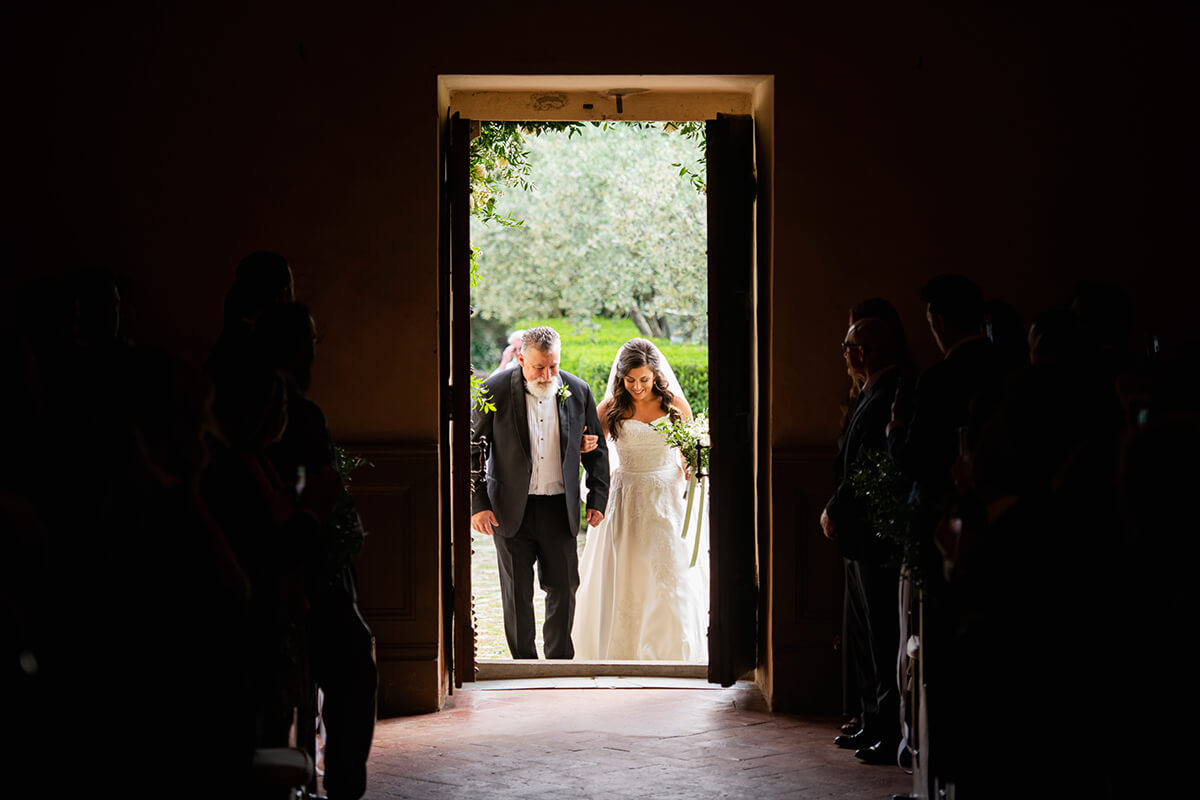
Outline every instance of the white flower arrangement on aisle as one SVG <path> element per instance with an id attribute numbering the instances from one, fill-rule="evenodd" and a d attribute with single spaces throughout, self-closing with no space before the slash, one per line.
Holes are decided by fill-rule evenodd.
<path id="1" fill-rule="evenodd" d="M 692 507 L 699 487 L 699 499 L 696 517 L 697 521 L 690 566 L 695 566 L 698 558 L 704 500 L 704 480 L 708 477 L 709 457 L 711 443 L 708 417 L 702 413 L 689 420 L 664 418 L 654 423 L 652 427 L 662 433 L 669 445 L 679 450 L 688 466 L 689 480 L 685 495 L 687 499 L 682 537 L 686 539 L 692 515 Z"/>

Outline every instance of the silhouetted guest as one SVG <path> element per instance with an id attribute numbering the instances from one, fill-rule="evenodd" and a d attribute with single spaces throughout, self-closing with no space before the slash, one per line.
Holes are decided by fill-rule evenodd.
<path id="1" fill-rule="evenodd" d="M 206 367 L 208 373 L 218 384 L 223 380 L 225 372 L 240 360 L 247 358 L 251 351 L 253 326 L 259 315 L 272 304 L 294 301 L 294 278 L 289 264 L 283 256 L 269 251 L 257 251 L 245 257 L 238 265 L 235 283 L 225 297 L 222 331 L 210 354 Z"/>
<path id="2" fill-rule="evenodd" d="M 251 583 L 250 620 L 255 645 L 251 653 L 253 689 L 260 728 L 256 745 L 272 747 L 285 746 L 294 708 L 303 704 L 305 653 L 302 631 L 307 602 L 303 585 L 303 562 L 333 501 L 337 483 L 314 478 L 297 499 L 295 488 L 282 480 L 265 454 L 267 446 L 279 440 L 288 424 L 286 381 L 275 371 L 252 361 L 241 365 L 217 386 L 212 408 L 225 444 L 217 447 L 201 481 L 202 495 Z"/>
<path id="3" fill-rule="evenodd" d="M 923 372 L 917 380 L 911 399 L 898 398 L 897 412 L 888 424 L 889 447 L 893 456 L 915 482 L 919 506 L 927 510 L 931 519 L 939 517 L 946 497 L 952 490 L 951 470 L 960 449 L 960 429 L 967 429 L 967 449 L 974 443 L 970 423 L 986 418 L 998 395 L 1002 374 L 994 347 L 982 332 L 984 305 L 978 286 L 961 275 L 941 275 L 928 281 L 921 292 L 931 333 L 944 359 Z M 911 417 L 903 413 L 905 407 L 911 407 Z"/>
<path id="4" fill-rule="evenodd" d="M 959 748 L 970 746 L 956 738 L 956 681 L 965 680 L 958 668 L 955 641 L 956 612 L 953 595 L 943 578 L 945 565 L 957 558 L 955 537 L 945 535 L 956 497 L 953 471 L 960 453 L 970 452 L 978 437 L 978 429 L 994 407 L 1003 373 L 992 344 L 982 332 L 984 305 L 979 287 L 962 275 L 940 275 L 928 281 L 921 291 L 930 331 L 944 359 L 920 374 L 910 400 L 898 392 L 887 428 L 889 451 L 913 482 L 913 535 L 919 545 L 918 560 L 926 594 L 920 645 L 931 751 L 921 753 L 926 764 L 937 764 L 940 776 L 951 780 L 961 761 Z"/>
<path id="5" fill-rule="evenodd" d="M 356 605 L 356 583 L 351 555 L 344 550 L 343 536 L 327 527 L 319 532 L 305 565 L 305 584 L 310 606 L 307 622 L 313 676 L 323 692 L 322 716 L 327 734 L 324 787 L 331 800 L 362 797 L 366 787 L 366 764 L 374 730 L 377 678 L 372 635 Z M 299 303 L 281 303 L 266 309 L 258 319 L 254 331 L 256 346 L 268 365 L 277 369 L 287 380 L 289 427 L 267 453 L 279 473 L 288 484 L 322 477 L 337 479 L 333 440 L 321 409 L 305 396 L 311 382 L 316 329 L 308 307 Z M 340 519 L 361 534 L 361 523 L 352 510 Z"/>
<path id="6" fill-rule="evenodd" d="M 22 495 L 33 502 L 49 532 L 47 556 L 51 571 L 66 590 L 50 598 L 56 606 L 49 614 L 70 613 L 70 602 L 88 596 L 87 588 L 106 590 L 108 586 L 97 583 L 97 565 L 111 561 L 114 546 L 127 538 L 110 539 L 102 534 L 112 523 L 115 510 L 114 493 L 120 486 L 113 466 L 124 462 L 128 447 L 128 431 L 116 423 L 115 413 L 120 404 L 123 377 L 117 373 L 121 362 L 108 347 L 90 348 L 80 338 L 80 316 L 75 287 L 69 276 L 40 279 L 22 289 L 16 315 L 18 340 L 14 366 L 22 371 L 17 385 L 5 384 L 6 402 L 20 400 L 28 411 L 8 435 L 15 456 L 5 468 L 22 486 Z M 67 652 L 48 655 L 47 669 L 72 668 Z M 62 502 L 63 492 L 69 492 L 70 502 Z M 55 661 L 56 654 L 67 660 Z"/>
<path id="7" fill-rule="evenodd" d="M 123 451 L 124 437 L 110 419 L 112 381 L 96 384 L 92 358 L 77 341 L 78 307 L 65 277 L 42 277 L 20 289 L 3 345 L 4 390 L 2 402 L 8 424 L 0 498 L 6 547 L 6 598 L 5 651 L 9 670 L 18 671 L 20 697 L 12 693 L 14 715 L 32 725 L 27 729 L 14 722 L 18 740 L 28 735 L 31 748 L 47 744 L 54 733 L 42 719 L 62 719 L 64 712 L 87 706 L 81 688 L 86 681 L 113 685 L 118 674 L 92 626 L 79 626 L 80 608 L 124 630 L 128 617 L 112 597 L 104 572 L 120 564 L 113 556 L 128 533 L 112 525 L 113 462 Z M 44 753 L 21 746 L 13 753 L 15 794 L 24 795 L 25 769 L 36 771 L 49 765 Z M 86 765 L 100 765 L 96 751 L 86 754 Z"/>
<path id="8" fill-rule="evenodd" d="M 1031 366 L 1011 377 L 995 411 L 982 427 L 971 457 L 970 485 L 959 489 L 974 494 L 983 508 L 982 518 L 961 533 L 972 545 L 956 566 L 957 639 L 959 672 L 975 676 L 971 684 L 958 684 L 956 738 L 971 745 L 960 750 L 959 791 L 986 796 L 1010 796 L 1031 791 L 1016 775 L 996 775 L 993 755 L 1023 736 L 1021 719 L 1028 714 L 1067 708 L 1072 729 L 1091 730 L 1110 724 L 1108 704 L 1095 702 L 1128 679 L 1109 653 L 1113 631 L 1132 629 L 1135 625 L 1117 624 L 1129 602 L 1112 589 L 1111 576 L 1120 572 L 1129 552 L 1120 539 L 1115 457 L 1123 419 L 1114 410 L 1111 379 L 1087 346 L 1075 315 L 1063 308 L 1036 314 L 1028 335 Z M 1036 737 L 1021 748 L 1032 772 L 1044 774 L 1035 787 L 1040 797 L 1106 793 L 1114 764 L 1085 736 Z M 1013 671 L 995 655 L 1015 645 L 1038 660 L 1037 671 Z M 1079 765 L 1070 778 L 1048 767 L 1063 762 Z"/>
<path id="9" fill-rule="evenodd" d="M 891 302 L 882 297 L 872 297 L 855 304 L 850 310 L 849 317 L 850 326 L 865 318 L 879 318 L 889 325 L 895 344 L 895 365 L 905 375 L 915 375 L 915 368 L 902 321 L 898 312 Z"/>
<path id="10" fill-rule="evenodd" d="M 25 338 L 12 329 L 0 328 L 0 369 L 5 389 L 0 395 L 0 419 L 22 422 L 9 428 L 5 451 L 9 455 L 0 466 L 0 528 L 4 533 L 5 556 L 0 562 L 0 602 L 5 611 L 0 617 L 0 642 L 6 666 L 2 673 L 8 727 L 14 734 L 8 755 L 13 765 L 9 790 L 20 796 L 31 796 L 52 760 L 60 718 L 53 713 L 59 694 L 45 674 L 47 649 L 62 632 L 48 613 L 47 602 L 55 586 L 49 562 L 50 530 L 38 503 L 37 484 L 44 481 L 41 460 L 35 455 L 44 444 L 39 435 L 39 414 L 36 363 Z"/>
<path id="11" fill-rule="evenodd" d="M 1118 491 L 1126 534 L 1119 573 L 1119 612 L 1112 620 L 1106 646 L 1129 630 L 1137 633 L 1135 652 L 1128 658 L 1104 662 L 1120 675 L 1108 685 L 1121 687 L 1111 701 L 1100 704 L 1113 713 L 1104 723 L 1130 731 L 1148 731 L 1147 735 L 1131 736 L 1128 755 L 1107 765 L 1114 782 L 1111 797 L 1168 796 L 1188 781 L 1193 766 L 1189 759 L 1162 758 L 1161 739 L 1154 734 L 1164 718 L 1190 720 L 1196 703 L 1187 688 L 1194 674 L 1194 638 L 1190 626 L 1200 610 L 1196 566 L 1200 561 L 1200 546 L 1194 533 L 1196 526 L 1195 495 L 1200 482 L 1200 413 L 1195 396 L 1183 406 L 1129 429 L 1120 447 Z M 1159 769 L 1145 770 L 1145 765 L 1160 762 Z M 1181 359 L 1178 367 L 1195 366 L 1188 364 Z"/>
<path id="12" fill-rule="evenodd" d="M 851 479 L 856 470 L 873 469 L 872 454 L 883 455 L 887 446 L 885 430 L 891 415 L 891 403 L 904 376 L 897 366 L 899 352 L 894 325 L 879 318 L 865 318 L 851 326 L 842 345 L 849 375 L 862 381 L 863 391 L 842 435 L 836 466 L 836 489 L 819 518 L 826 537 L 837 542 L 845 560 L 849 615 L 846 644 L 852 651 L 858 679 L 862 725 L 860 732 L 835 738 L 837 746 L 854 749 L 857 758 L 871 764 L 896 763 L 902 737 L 896 667 L 899 644 L 898 569 L 896 544 L 878 537 L 870 519 L 869 500 L 856 490 Z"/>
<path id="13" fill-rule="evenodd" d="M 892 303 L 882 297 L 871 297 L 854 304 L 849 311 L 849 326 L 867 318 L 876 318 L 882 320 L 890 327 L 894 342 L 896 369 L 907 378 L 915 377 L 915 369 L 900 316 Z M 853 688 L 857 682 L 853 656 L 848 647 L 841 648 L 843 658 L 842 671 L 845 695 L 843 701 L 845 712 L 852 717 L 842 727 L 842 734 L 856 734 L 861 727 L 858 691 Z M 849 402 L 842 409 L 840 442 L 845 439 L 846 427 L 861 395 L 863 378 L 857 377 L 853 370 L 847 370 L 850 377 Z M 843 641 L 848 641 L 850 633 L 846 627 L 851 619 L 850 588 L 847 584 L 843 605 Z"/>
<path id="14" fill-rule="evenodd" d="M 126 609 L 126 617 L 102 626 L 124 660 L 120 673 L 127 676 L 121 711 L 123 735 L 113 737 L 111 758 L 118 759 L 135 747 L 141 755 L 137 767 L 129 771 L 157 792 L 176 779 L 179 750 L 203 754 L 203 765 L 213 782 L 236 796 L 236 787 L 247 784 L 257 724 L 246 657 L 257 634 L 246 625 L 250 585 L 225 536 L 201 498 L 199 480 L 208 459 L 203 433 L 212 426 L 210 383 L 200 370 L 162 353 L 140 347 L 132 351 L 120 381 L 123 397 L 119 421 L 129 424 L 132 448 L 117 499 L 124 521 L 119 540 L 129 544 L 119 564 L 106 570 L 106 580 L 127 584 L 112 587 Z M 187 724 L 177 726 L 172 736 L 162 737 L 162 726 L 177 713 L 186 714 Z M 187 706 L 172 711 L 162 700 L 175 696 L 182 685 Z"/>
<path id="15" fill-rule="evenodd" d="M 967 555 L 958 565 L 957 583 L 959 668 L 974 677 L 972 684 L 959 684 L 956 736 L 971 744 L 962 750 L 958 786 L 964 796 L 1013 796 L 1113 795 L 1109 781 L 1125 759 L 1114 759 L 1096 748 L 1088 735 L 1032 737 L 1022 743 L 1022 757 L 1039 778 L 1032 787 L 1017 774 L 997 774 L 993 757 L 1023 737 L 1024 718 L 1053 709 L 1070 719 L 1066 729 L 1088 731 L 1114 724 L 1113 709 L 1124 716 L 1128 697 L 1112 687 L 1134 685 L 1127 665 L 1111 657 L 1112 642 L 1126 631 L 1145 628 L 1155 622 L 1128 614 L 1142 587 L 1113 591 L 1114 574 L 1137 579 L 1140 557 L 1123 542 L 1117 498 L 1116 456 L 1121 420 L 1113 417 L 1107 382 L 1093 380 L 1098 366 L 1081 351 L 1075 322 L 1068 311 L 1052 310 L 1036 315 L 1030 333 L 1032 367 L 1012 377 L 996 412 L 983 427 L 973 455 L 973 488 L 987 512 Z M 1014 650 L 1019 657 L 1037 659 L 1037 670 L 1014 670 L 996 654 Z M 1063 762 L 1075 765 L 1069 776 L 1052 766 Z"/>

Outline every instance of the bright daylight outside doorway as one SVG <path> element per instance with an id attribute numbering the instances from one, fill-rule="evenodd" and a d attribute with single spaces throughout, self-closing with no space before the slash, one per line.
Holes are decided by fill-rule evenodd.
<path id="1" fill-rule="evenodd" d="M 520 368 L 512 344 L 523 330 L 536 325 L 551 325 L 562 337 L 561 368 L 587 382 L 597 403 L 601 402 L 617 350 L 635 336 L 651 340 L 666 358 L 694 415 L 706 415 L 708 406 L 707 245 L 703 123 L 482 123 L 471 148 L 472 282 L 471 356 L 475 379 L 482 380 L 503 369 Z M 472 576 L 477 660 L 510 659 L 505 637 L 495 547 L 491 537 L 472 532 Z M 678 534 L 695 557 L 687 564 L 707 589 L 708 551 L 697 520 Z M 543 654 L 544 594 L 534 580 L 538 654 Z M 690 493 L 689 517 L 698 520 L 704 490 Z M 596 531 L 581 522 L 577 543 L 582 566 L 586 535 Z M 699 612 L 703 631 L 709 626 L 707 590 Z M 706 662 L 706 650 L 693 648 L 689 661 Z"/>

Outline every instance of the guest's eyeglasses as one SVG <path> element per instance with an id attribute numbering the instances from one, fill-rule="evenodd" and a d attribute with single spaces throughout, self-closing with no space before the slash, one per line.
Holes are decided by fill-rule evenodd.
<path id="1" fill-rule="evenodd" d="M 852 349 L 857 349 L 861 351 L 864 349 L 864 345 L 851 343 L 844 341 L 842 344 L 842 351 L 844 354 L 849 352 Z"/>

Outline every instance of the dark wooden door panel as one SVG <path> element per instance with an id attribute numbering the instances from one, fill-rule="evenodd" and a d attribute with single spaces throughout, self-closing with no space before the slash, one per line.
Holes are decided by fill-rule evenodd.
<path id="1" fill-rule="evenodd" d="M 456 114 L 450 121 L 450 140 L 447 177 L 449 183 L 450 259 L 448 324 L 449 334 L 449 392 L 448 413 L 449 497 L 443 497 L 449 518 L 449 544 L 453 563 L 452 594 L 447 609 L 453 611 L 452 623 L 448 626 L 453 644 L 453 686 L 458 687 L 474 679 L 474 624 L 472 610 L 470 512 L 470 302 L 469 162 L 471 121 Z"/>
<path id="2" fill-rule="evenodd" d="M 756 530 L 755 425 L 756 336 L 754 278 L 754 204 L 756 195 L 753 152 L 754 122 L 748 118 L 722 118 L 707 122 L 710 383 L 710 411 L 712 498 L 710 517 L 711 588 L 709 642 L 709 680 L 728 686 L 757 666 L 758 595 Z"/>

